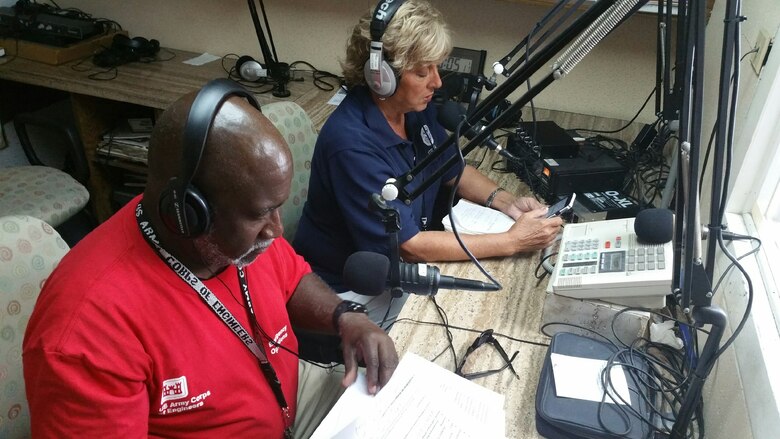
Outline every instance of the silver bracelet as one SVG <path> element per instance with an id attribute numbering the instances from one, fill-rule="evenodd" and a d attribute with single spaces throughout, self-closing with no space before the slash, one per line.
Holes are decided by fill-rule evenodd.
<path id="1" fill-rule="evenodd" d="M 498 187 L 492 191 L 488 197 L 485 203 L 485 207 L 486 207 L 490 208 L 495 198 L 498 193 L 505 190 L 505 189 L 501 187 Z"/>

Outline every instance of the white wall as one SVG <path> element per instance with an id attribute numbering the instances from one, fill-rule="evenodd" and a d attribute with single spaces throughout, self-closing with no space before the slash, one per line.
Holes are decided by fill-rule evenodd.
<path id="1" fill-rule="evenodd" d="M 655 64 L 655 18 L 650 15 L 636 15 L 610 35 L 564 80 L 550 86 L 535 101 L 539 107 L 629 120 L 637 111 L 654 86 Z M 138 0 L 132 1 L 62 0 L 57 3 L 63 7 L 77 7 L 94 15 L 116 20 L 133 36 L 156 38 L 165 46 L 200 52 L 205 51 L 218 55 L 233 53 L 261 56 L 245 0 L 200 0 L 180 1 Z M 305 60 L 324 70 L 340 74 L 337 59 L 343 56 L 345 43 L 351 28 L 361 14 L 377 4 L 371 0 L 319 1 L 311 0 L 266 0 L 265 4 L 280 61 L 288 62 Z M 455 46 L 488 50 L 488 65 L 501 58 L 514 48 L 549 8 L 512 1 L 482 0 L 431 0 L 447 18 L 454 32 Z M 652 109 L 647 109 L 640 121 L 653 121 Z"/>

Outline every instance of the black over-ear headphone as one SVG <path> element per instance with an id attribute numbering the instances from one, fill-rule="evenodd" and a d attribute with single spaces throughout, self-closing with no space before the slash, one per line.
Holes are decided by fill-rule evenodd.
<path id="1" fill-rule="evenodd" d="M 131 62 L 135 62 L 145 58 L 153 58 L 160 51 L 160 45 L 159 41 L 155 39 L 147 40 L 146 38 L 138 36 L 131 39 L 127 35 L 121 34 L 117 34 L 113 37 L 111 47 L 101 51 L 93 56 L 93 63 L 98 66 L 103 67 L 116 67 Z"/>
<path id="2" fill-rule="evenodd" d="M 154 57 L 160 49 L 160 44 L 158 40 L 154 39 L 148 40 L 144 37 L 138 36 L 131 39 L 127 36 L 123 34 L 116 34 L 112 41 L 112 48 L 116 50 L 123 50 L 133 54 L 139 58 L 150 57 Z"/>
<path id="3" fill-rule="evenodd" d="M 160 196 L 159 205 L 159 214 L 165 226 L 173 232 L 185 237 L 194 238 L 209 229 L 211 214 L 207 200 L 191 182 L 195 175 L 214 119 L 223 102 L 235 95 L 243 97 L 259 111 L 260 106 L 253 94 L 240 85 L 228 79 L 220 78 L 208 82 L 197 95 L 190 109 L 183 136 L 181 172 L 179 176 L 171 178 L 167 187 Z"/>
<path id="4" fill-rule="evenodd" d="M 403 3 L 403 0 L 382 0 L 377 6 L 374 11 L 370 25 L 370 33 L 371 37 L 369 57 L 364 66 L 364 74 L 368 87 L 380 97 L 385 98 L 392 96 L 397 89 L 398 73 L 392 66 L 385 61 L 383 48 L 382 37 L 386 29 L 396 12 Z"/>
<path id="5" fill-rule="evenodd" d="M 238 58 L 235 65 L 235 71 L 241 79 L 254 82 L 266 75 L 264 66 L 250 56 L 245 55 Z"/>

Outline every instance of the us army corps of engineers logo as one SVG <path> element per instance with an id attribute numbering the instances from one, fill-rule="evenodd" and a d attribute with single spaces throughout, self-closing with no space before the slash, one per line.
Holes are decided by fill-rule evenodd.
<path id="1" fill-rule="evenodd" d="M 211 395 L 210 389 L 196 396 L 188 398 L 189 394 L 186 376 L 164 380 L 162 386 L 162 393 L 159 411 L 159 414 L 163 415 L 183 412 L 205 406 L 205 400 Z"/>

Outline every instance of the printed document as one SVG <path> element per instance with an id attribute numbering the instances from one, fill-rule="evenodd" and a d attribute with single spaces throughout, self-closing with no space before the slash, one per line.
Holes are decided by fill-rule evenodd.
<path id="1" fill-rule="evenodd" d="M 494 438 L 501 439 L 505 438 L 504 396 L 480 386 L 412 353 L 407 353 L 403 357 L 390 382 L 375 396 L 366 395 L 366 381 L 357 382 L 347 390 L 312 436 L 313 439 L 334 438 L 344 439 L 437 438 Z"/>

